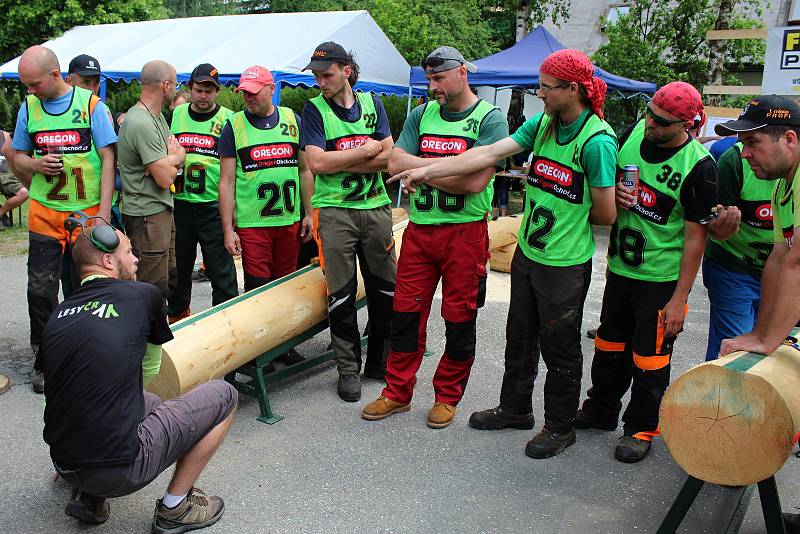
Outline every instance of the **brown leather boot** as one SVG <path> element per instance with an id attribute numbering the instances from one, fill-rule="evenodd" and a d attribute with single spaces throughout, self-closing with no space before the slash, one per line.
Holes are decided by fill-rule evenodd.
<path id="1" fill-rule="evenodd" d="M 431 428 L 444 428 L 450 425 L 456 413 L 456 407 L 440 402 L 435 402 L 428 415 L 427 420 L 427 425 Z"/>
<path id="2" fill-rule="evenodd" d="M 395 413 L 406 412 L 410 410 L 410 403 L 400 403 L 389 399 L 383 396 L 379 396 L 376 400 L 366 405 L 362 410 L 362 418 L 369 420 L 381 420 Z"/>

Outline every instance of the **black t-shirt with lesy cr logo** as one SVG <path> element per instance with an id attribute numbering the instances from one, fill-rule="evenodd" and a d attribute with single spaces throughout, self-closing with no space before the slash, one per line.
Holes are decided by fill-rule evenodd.
<path id="1" fill-rule="evenodd" d="M 45 326 L 39 356 L 45 376 L 44 440 L 49 444 L 51 456 L 60 468 L 71 469 L 87 466 L 123 465 L 133 461 L 138 453 L 138 425 L 144 414 L 142 363 L 147 343 L 162 345 L 173 337 L 164 314 L 160 290 L 151 284 L 106 278 L 99 278 L 88 282 L 57 307 Z"/>

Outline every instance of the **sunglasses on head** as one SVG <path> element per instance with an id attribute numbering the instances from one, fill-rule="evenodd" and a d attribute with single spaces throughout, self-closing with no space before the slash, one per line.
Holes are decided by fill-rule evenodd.
<path id="1" fill-rule="evenodd" d="M 647 112 L 648 116 L 652 119 L 655 124 L 662 127 L 667 127 L 676 124 L 686 122 L 682 119 L 673 120 L 665 118 L 655 113 L 649 105 L 647 107 Z"/>
<path id="2" fill-rule="evenodd" d="M 432 56 L 424 59 L 421 65 L 423 70 L 429 67 L 434 69 L 439 67 L 443 65 L 447 61 L 456 62 L 463 65 L 463 62 L 455 59 L 449 58 L 444 58 L 437 56 Z"/>

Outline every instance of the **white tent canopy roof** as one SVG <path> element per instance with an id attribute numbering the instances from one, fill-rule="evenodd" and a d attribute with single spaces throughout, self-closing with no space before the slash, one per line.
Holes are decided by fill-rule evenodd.
<path id="1" fill-rule="evenodd" d="M 98 59 L 104 75 L 115 81 L 137 79 L 142 66 L 148 61 L 158 59 L 167 61 L 176 68 L 179 80 L 186 80 L 196 65 L 209 62 L 219 70 L 222 83 L 236 81 L 243 70 L 255 63 L 269 68 L 277 80 L 293 85 L 314 83 L 310 71 L 302 72 L 317 45 L 326 41 L 335 41 L 348 50 L 352 50 L 361 70 L 359 89 L 387 93 L 404 94 L 408 91 L 410 67 L 367 11 L 341 11 L 335 12 L 288 13 L 202 17 L 74 27 L 62 36 L 43 44 L 56 53 L 64 72 L 72 58 L 80 54 L 88 54 Z M 17 78 L 18 57 L 0 66 L 0 78 Z"/>

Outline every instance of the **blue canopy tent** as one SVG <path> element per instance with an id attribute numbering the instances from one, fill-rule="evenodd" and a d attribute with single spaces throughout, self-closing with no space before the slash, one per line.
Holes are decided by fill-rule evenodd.
<path id="1" fill-rule="evenodd" d="M 473 62 L 478 68 L 478 72 L 469 74 L 470 85 L 479 86 L 490 86 L 498 89 L 515 87 L 534 88 L 539 84 L 539 69 L 544 58 L 553 52 L 566 47 L 542 26 L 539 26 L 512 47 Z M 598 67 L 595 73 L 607 83 L 609 90 L 620 92 L 629 97 L 641 94 L 653 94 L 656 90 L 656 84 L 632 80 L 612 74 Z M 411 71 L 411 85 L 416 87 L 428 85 L 421 67 L 413 67 Z"/>

